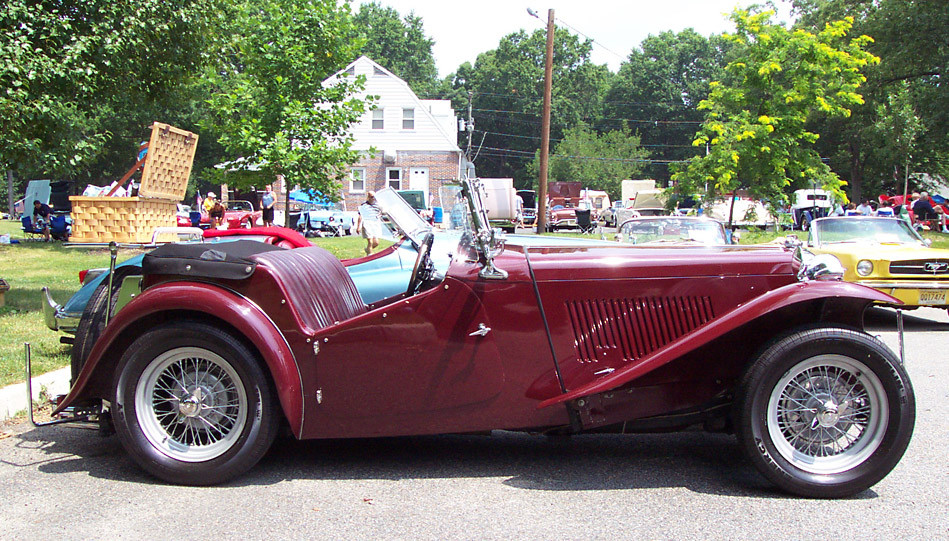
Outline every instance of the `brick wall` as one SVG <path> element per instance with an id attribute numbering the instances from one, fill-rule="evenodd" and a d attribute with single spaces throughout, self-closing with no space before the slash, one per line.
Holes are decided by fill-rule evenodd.
<path id="1" fill-rule="evenodd" d="M 397 168 L 401 170 L 403 189 L 409 189 L 410 169 L 420 167 L 427 167 L 429 171 L 429 193 L 434 196 L 434 206 L 442 206 L 439 196 L 439 190 L 443 183 L 456 182 L 459 178 L 459 160 L 460 152 L 404 151 L 399 151 L 394 163 L 385 163 L 382 151 L 373 156 L 366 156 L 352 167 L 366 169 L 366 190 L 377 191 L 387 186 L 387 170 Z M 346 210 L 354 210 L 365 201 L 365 192 L 351 192 L 349 178 L 343 180 L 343 198 Z"/>

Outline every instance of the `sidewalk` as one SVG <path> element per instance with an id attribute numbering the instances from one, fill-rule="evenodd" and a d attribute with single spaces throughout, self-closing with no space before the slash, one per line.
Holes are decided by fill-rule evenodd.
<path id="1" fill-rule="evenodd" d="M 70 368 L 69 366 L 41 375 L 32 378 L 32 386 L 33 400 L 37 400 L 44 386 L 49 396 L 54 396 L 67 393 L 69 389 Z M 17 413 L 26 411 L 26 382 L 6 386 L 0 390 L 0 421 L 8 419 Z"/>

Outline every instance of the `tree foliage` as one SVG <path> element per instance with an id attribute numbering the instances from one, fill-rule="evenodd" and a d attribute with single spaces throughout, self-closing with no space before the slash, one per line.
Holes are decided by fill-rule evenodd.
<path id="1" fill-rule="evenodd" d="M 181 86 L 200 71 L 206 59 L 219 2 L 144 0 L 68 0 L 53 2 L 7 0 L 0 8 L 0 120 L 0 164 L 20 171 L 23 175 L 38 174 L 54 178 L 84 178 L 94 181 L 134 162 L 134 151 L 153 112 L 175 107 L 167 98 L 179 98 Z"/>
<path id="2" fill-rule="evenodd" d="M 832 20 L 848 16 L 855 19 L 854 31 L 874 37 L 867 50 L 881 58 L 880 65 L 868 73 L 865 95 L 867 105 L 855 108 L 853 117 L 845 122 L 834 120 L 814 124 L 814 129 L 822 135 L 817 148 L 828 158 L 832 167 L 848 178 L 853 197 L 864 199 L 862 194 L 902 190 L 902 177 L 897 181 L 894 177 L 894 168 L 902 171 L 907 164 L 913 170 L 949 177 L 949 88 L 945 85 L 946 67 L 949 63 L 949 11 L 944 0 L 793 0 L 800 27 L 817 28 Z M 909 143 L 893 131 L 897 126 L 905 125 L 910 116 L 919 119 Z"/>
<path id="3" fill-rule="evenodd" d="M 868 36 L 849 37 L 852 18 L 829 23 L 817 34 L 770 23 L 773 12 L 753 12 L 736 10 L 731 16 L 737 33 L 724 36 L 736 46 L 736 58 L 727 65 L 724 80 L 712 82 L 710 95 L 699 107 L 706 112 L 706 118 L 692 143 L 698 147 L 708 146 L 709 154 L 692 160 L 673 176 L 683 194 L 705 192 L 709 196 L 728 193 L 745 186 L 755 197 L 781 201 L 788 190 L 817 183 L 843 199 L 842 181 L 822 160 L 813 146 L 820 136 L 806 127 L 809 116 L 828 117 L 848 117 L 853 107 L 864 103 L 857 90 L 866 79 L 860 70 L 878 62 L 878 58 L 863 50 L 871 40 Z"/>
<path id="4" fill-rule="evenodd" d="M 640 147 L 640 138 L 624 125 L 618 129 L 599 134 L 584 124 L 580 123 L 574 127 L 566 130 L 562 140 L 557 143 L 554 152 L 550 155 L 548 180 L 553 181 L 581 181 L 584 187 L 607 191 L 612 199 L 619 199 L 621 192 L 621 183 L 623 179 L 637 178 L 644 169 L 648 152 Z M 532 162 L 531 172 L 536 172 L 539 168 L 539 157 Z"/>
<path id="5" fill-rule="evenodd" d="M 467 110 L 469 92 L 472 97 L 475 126 L 472 143 L 479 175 L 485 177 L 513 177 L 519 187 L 531 187 L 534 182 L 528 166 L 539 148 L 546 48 L 546 30 L 539 29 L 528 35 L 524 30 L 503 37 L 497 48 L 479 55 L 474 66 L 466 63 L 450 76 L 450 89 L 456 110 Z M 600 114 L 601 102 L 612 75 L 605 65 L 595 65 L 590 59 L 591 42 L 581 40 L 565 29 L 557 28 L 554 37 L 551 131 L 552 141 L 561 138 L 565 130 L 583 122 L 594 123 Z"/>
<path id="6" fill-rule="evenodd" d="M 412 12 L 403 17 L 393 8 L 382 6 L 377 2 L 361 5 L 352 20 L 365 41 L 361 52 L 407 82 L 416 94 L 423 99 L 433 97 L 438 83 L 435 61 L 432 51 L 434 41 L 425 34 L 422 19 Z"/>
<path id="7" fill-rule="evenodd" d="M 688 159 L 696 154 L 696 150 L 690 145 L 691 137 L 704 117 L 697 105 L 708 96 L 710 81 L 721 79 L 729 43 L 717 35 L 706 38 L 690 28 L 677 33 L 668 31 L 648 36 L 639 47 L 632 50 L 628 58 L 622 65 L 605 98 L 604 105 L 604 117 L 598 129 L 609 131 L 626 122 L 637 130 L 653 159 L 645 171 L 647 176 L 662 181 L 670 179 L 669 163 Z"/>
<path id="8" fill-rule="evenodd" d="M 361 81 L 344 77 L 338 85 L 323 86 L 324 79 L 354 59 L 360 45 L 347 5 L 339 5 L 333 0 L 249 0 L 233 6 L 231 39 L 221 51 L 220 62 L 207 78 L 212 89 L 209 103 L 213 116 L 208 128 L 215 133 L 231 159 L 227 174 L 227 182 L 240 186 L 264 182 L 282 174 L 291 187 L 296 185 L 316 191 L 331 199 L 338 197 L 341 186 L 338 180 L 342 168 L 356 161 L 357 155 L 352 149 L 349 128 L 366 110 L 364 102 L 353 96 L 361 87 Z"/>

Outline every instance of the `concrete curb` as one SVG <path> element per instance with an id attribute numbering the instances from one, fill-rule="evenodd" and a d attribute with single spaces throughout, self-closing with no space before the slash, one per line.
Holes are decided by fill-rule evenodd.
<path id="1" fill-rule="evenodd" d="M 33 400 L 37 400 L 44 387 L 50 396 L 54 396 L 68 393 L 71 367 L 64 367 L 32 378 L 32 384 Z M 0 390 L 0 421 L 8 419 L 20 412 L 26 412 L 26 382 L 6 386 Z"/>

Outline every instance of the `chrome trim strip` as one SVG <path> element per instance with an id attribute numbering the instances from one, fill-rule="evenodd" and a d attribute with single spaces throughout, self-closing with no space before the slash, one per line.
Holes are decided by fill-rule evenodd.
<path id="1" fill-rule="evenodd" d="M 887 289 L 949 289 L 949 281 L 942 282 L 926 281 L 921 281 L 916 282 L 912 281 L 902 281 L 898 282 L 888 281 L 857 281 L 858 284 L 882 290 Z"/>

